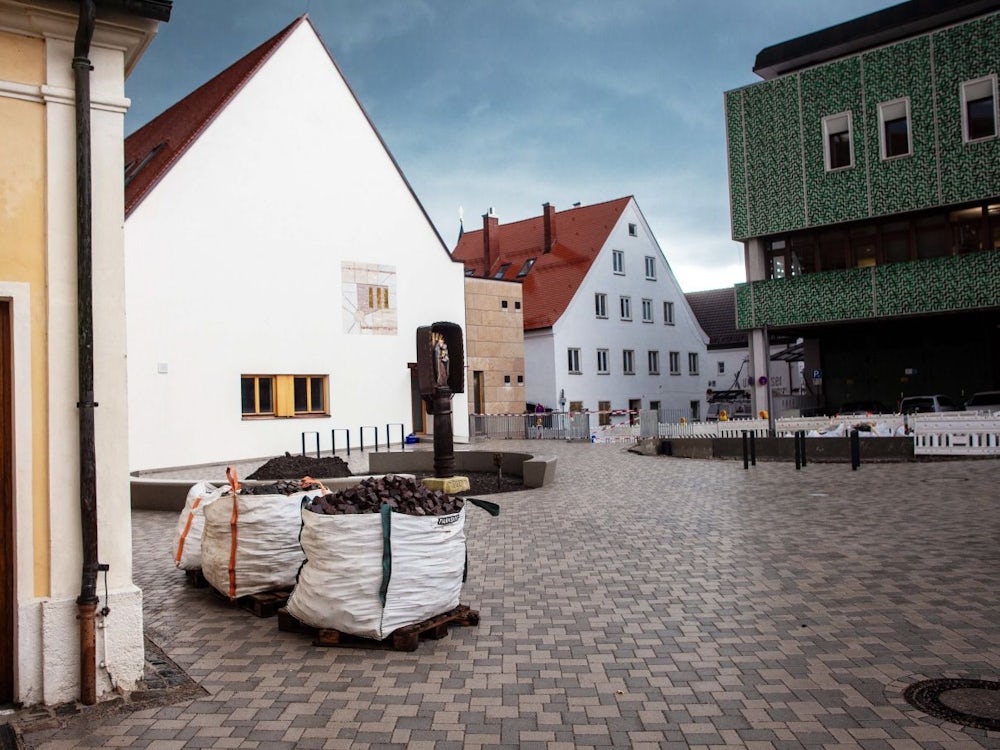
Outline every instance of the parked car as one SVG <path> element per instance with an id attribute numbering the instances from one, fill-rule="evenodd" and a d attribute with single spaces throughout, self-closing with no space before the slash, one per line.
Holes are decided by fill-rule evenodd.
<path id="1" fill-rule="evenodd" d="M 975 393 L 966 401 L 965 408 L 970 411 L 986 411 L 991 412 L 1000 411 L 1000 391 L 985 391 Z"/>
<path id="2" fill-rule="evenodd" d="M 906 397 L 901 400 L 899 410 L 903 415 L 918 413 L 930 413 L 960 411 L 961 407 L 946 395 L 940 394 Z"/>
<path id="3" fill-rule="evenodd" d="M 894 412 L 881 402 L 870 400 L 866 401 L 859 401 L 845 402 L 836 413 L 839 416 L 863 416 L 877 414 L 890 414 Z"/>

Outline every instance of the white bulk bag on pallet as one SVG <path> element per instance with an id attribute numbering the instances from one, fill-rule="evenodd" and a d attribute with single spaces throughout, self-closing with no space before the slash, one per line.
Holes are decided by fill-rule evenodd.
<path id="1" fill-rule="evenodd" d="M 207 582 L 220 592 L 233 599 L 252 594 L 292 586 L 304 558 L 298 539 L 301 522 L 301 500 L 326 493 L 322 488 L 290 494 L 257 495 L 225 494 L 204 509 L 205 525 L 202 541 L 202 573 Z"/>
<path id="2" fill-rule="evenodd" d="M 384 508 L 381 514 L 326 515 L 302 510 L 301 546 L 307 558 L 285 609 L 305 625 L 382 640 L 396 630 L 447 612 L 458 606 L 464 577 L 466 556 L 465 507 L 459 513 L 442 516 L 414 516 L 392 512 Z"/>
<path id="3" fill-rule="evenodd" d="M 201 568 L 201 543 L 204 526 L 204 508 L 211 504 L 229 488 L 217 487 L 207 482 L 198 482 L 189 489 L 184 508 L 178 519 L 174 544 L 174 559 L 176 567 L 186 570 L 196 570 Z"/>

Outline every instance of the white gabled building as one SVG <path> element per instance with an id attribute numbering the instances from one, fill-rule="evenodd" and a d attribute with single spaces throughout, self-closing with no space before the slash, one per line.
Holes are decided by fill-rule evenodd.
<path id="1" fill-rule="evenodd" d="M 695 318 L 662 251 L 633 197 L 558 212 L 546 203 L 541 216 L 501 225 L 495 216 L 485 215 L 483 229 L 464 233 L 452 255 L 466 264 L 466 273 L 477 277 L 521 280 L 523 285 L 526 399 L 530 406 L 539 403 L 549 409 L 559 409 L 562 396 L 568 411 L 602 412 L 601 422 L 607 422 L 610 411 L 634 413 L 641 409 L 659 409 L 665 418 L 699 419 L 703 414 L 707 378 L 703 366 L 708 339 Z"/>
<path id="2" fill-rule="evenodd" d="M 423 410 L 413 387 L 416 328 L 447 320 L 465 327 L 463 267 L 454 262 L 407 181 L 310 22 L 305 15 L 130 136 L 126 142 L 126 266 L 130 443 L 130 462 L 133 470 L 273 455 L 300 448 L 302 433 L 318 433 L 323 451 L 330 448 L 333 429 L 348 429 L 355 447 L 363 426 L 367 446 L 391 424 L 393 441 L 422 428 Z M 467 439 L 467 401 L 459 396 L 453 402 L 455 441 Z M 315 448 L 315 435 L 306 434 L 306 449 Z"/>

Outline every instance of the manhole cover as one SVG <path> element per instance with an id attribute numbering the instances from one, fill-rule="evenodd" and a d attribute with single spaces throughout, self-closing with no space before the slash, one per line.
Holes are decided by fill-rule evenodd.
<path id="1" fill-rule="evenodd" d="M 937 718 L 967 726 L 987 730 L 1000 730 L 1000 682 L 969 679 L 932 679 L 910 685 L 904 692 L 904 698 L 911 705 Z"/>

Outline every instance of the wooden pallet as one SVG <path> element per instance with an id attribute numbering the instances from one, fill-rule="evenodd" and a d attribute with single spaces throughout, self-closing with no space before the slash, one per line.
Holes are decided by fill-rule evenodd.
<path id="1" fill-rule="evenodd" d="M 291 593 L 291 587 L 242 596 L 236 599 L 236 604 L 241 608 L 253 614 L 258 617 L 265 618 L 273 616 L 283 609 Z"/>
<path id="2" fill-rule="evenodd" d="M 203 574 L 201 569 L 193 569 L 189 570 L 185 570 L 185 574 L 188 584 L 195 588 L 204 588 L 209 586 L 209 585 Z"/>
<path id="3" fill-rule="evenodd" d="M 318 646 L 345 647 L 378 648 L 409 652 L 417 649 L 420 640 L 439 640 L 449 635 L 449 628 L 454 625 L 475 626 L 479 625 L 479 613 L 463 604 L 450 611 L 436 616 L 416 624 L 397 629 L 383 640 L 379 640 L 355 635 L 332 629 L 315 628 L 300 622 L 284 608 L 278 610 L 278 626 L 280 631 L 302 633 L 314 636 L 313 644 Z"/>

